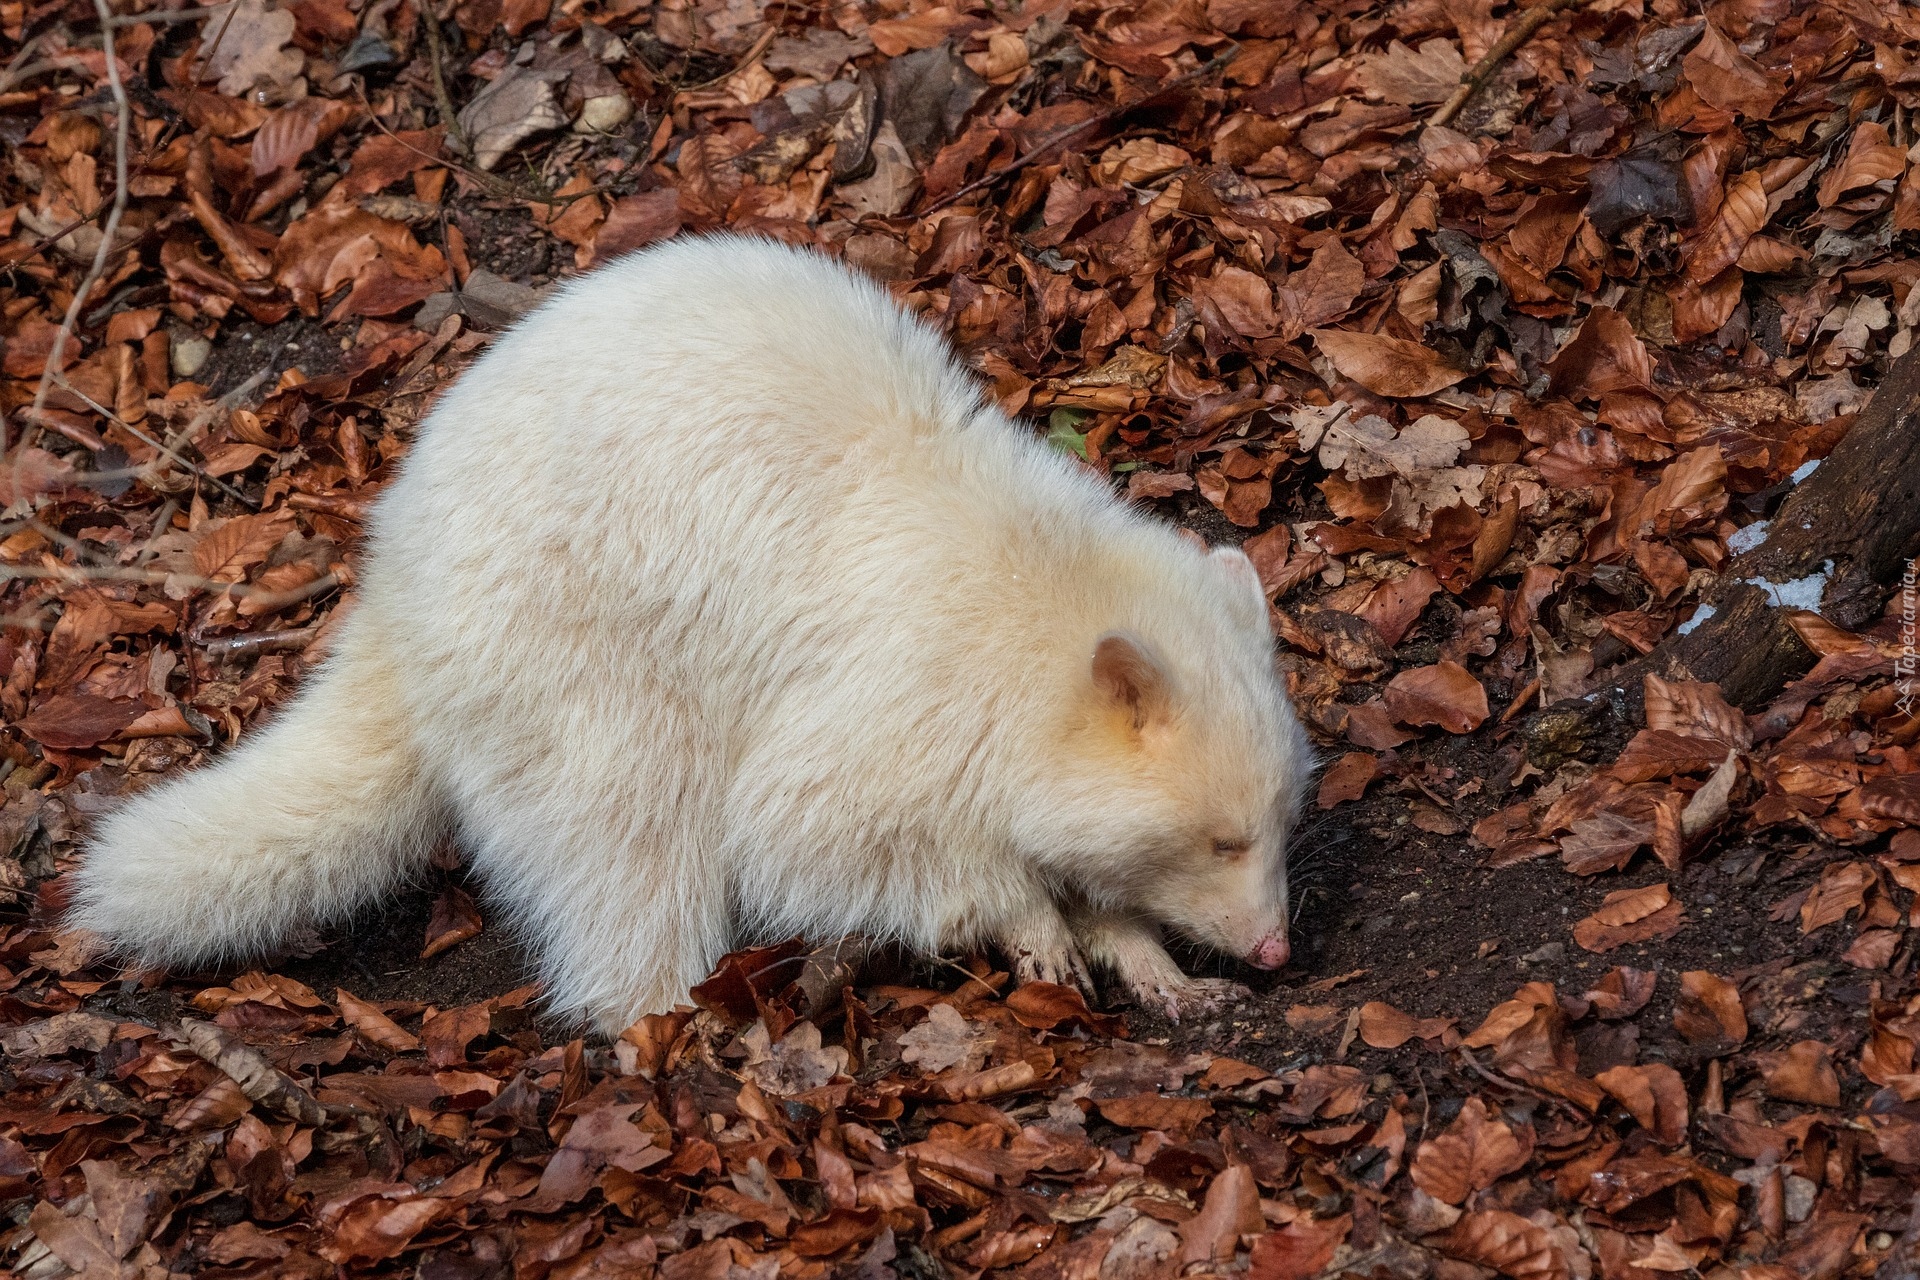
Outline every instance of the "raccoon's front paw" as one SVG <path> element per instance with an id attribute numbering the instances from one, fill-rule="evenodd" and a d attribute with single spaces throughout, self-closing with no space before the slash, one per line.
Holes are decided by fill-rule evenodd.
<path id="1" fill-rule="evenodd" d="M 1143 1007 L 1155 1010 L 1177 1023 L 1220 1012 L 1229 1005 L 1252 997 L 1251 989 L 1229 980 L 1188 978 L 1183 975 L 1178 979 L 1159 979 L 1133 984 L 1131 990 L 1136 1001 Z"/>
<path id="2" fill-rule="evenodd" d="M 1014 957 L 1015 980 L 1020 984 L 1038 981 L 1075 988 L 1091 1000 L 1094 995 L 1094 987 L 1087 964 L 1076 947 L 1068 945 L 1042 950 L 1019 950 Z"/>

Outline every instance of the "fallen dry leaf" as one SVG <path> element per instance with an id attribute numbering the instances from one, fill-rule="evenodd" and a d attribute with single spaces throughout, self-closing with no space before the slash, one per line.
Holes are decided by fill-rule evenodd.
<path id="1" fill-rule="evenodd" d="M 1673 1016 L 1674 1025 L 1683 1037 L 1692 1043 L 1715 1043 L 1734 1048 L 1746 1040 L 1750 1026 L 1737 988 L 1732 982 L 1705 971 L 1694 970 L 1681 974 L 1680 997 Z"/>
<path id="2" fill-rule="evenodd" d="M 1426 397 L 1453 385 L 1466 376 L 1465 371 L 1449 366 L 1438 353 L 1424 346 L 1385 335 L 1356 333 L 1342 330 L 1316 329 L 1310 331 L 1319 349 L 1338 372 L 1376 394 L 1400 398 Z"/>
<path id="3" fill-rule="evenodd" d="M 1382 698 L 1387 709 L 1399 723 L 1419 726 L 1436 725 L 1452 733 L 1467 733 L 1479 727 L 1490 714 L 1484 687 L 1465 668 L 1454 662 L 1444 660 L 1431 666 L 1404 670 L 1389 682 Z"/>
<path id="4" fill-rule="evenodd" d="M 1802 1040 L 1782 1051 L 1755 1054 L 1768 1095 L 1783 1100 L 1831 1108 L 1840 1104 L 1839 1080 L 1831 1061 L 1831 1052 L 1825 1043 L 1814 1040 Z"/>
<path id="5" fill-rule="evenodd" d="M 1360 1007 L 1358 1028 L 1361 1038 L 1372 1047 L 1383 1049 L 1397 1048 L 1411 1039 L 1435 1040 L 1444 1036 L 1456 1026 L 1456 1020 L 1452 1018 L 1417 1019 L 1388 1004 L 1375 1001 Z"/>
<path id="6" fill-rule="evenodd" d="M 1421 1143 L 1409 1173 L 1417 1187 L 1435 1199 L 1450 1205 L 1460 1205 L 1471 1195 L 1524 1166 L 1531 1152 L 1531 1142 L 1519 1139 L 1505 1122 L 1491 1113 L 1479 1097 L 1470 1097 L 1449 1129 L 1433 1139 Z"/>
<path id="7" fill-rule="evenodd" d="M 1678 900 L 1672 897 L 1669 886 L 1663 882 L 1641 888 L 1609 892 L 1598 911 L 1574 925 L 1574 939 L 1584 949 L 1598 953 L 1671 935 L 1684 924 L 1683 910 Z"/>

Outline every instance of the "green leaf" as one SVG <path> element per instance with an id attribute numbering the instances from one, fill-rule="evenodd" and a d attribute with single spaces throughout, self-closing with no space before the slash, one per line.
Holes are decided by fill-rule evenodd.
<path id="1" fill-rule="evenodd" d="M 1077 408 L 1057 408 L 1049 416 L 1049 428 L 1046 438 L 1054 447 L 1074 454 L 1083 460 L 1087 460 L 1086 434 L 1076 430 L 1077 426 L 1092 416 L 1091 411 Z"/>

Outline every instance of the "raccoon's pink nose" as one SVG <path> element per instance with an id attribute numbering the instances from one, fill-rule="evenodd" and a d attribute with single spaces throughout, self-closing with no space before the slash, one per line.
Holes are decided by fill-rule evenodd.
<path id="1" fill-rule="evenodd" d="M 1278 934 L 1266 937 L 1256 944 L 1249 958 L 1250 963 L 1263 970 L 1277 969 L 1285 965 L 1290 957 L 1290 945 L 1286 936 Z"/>

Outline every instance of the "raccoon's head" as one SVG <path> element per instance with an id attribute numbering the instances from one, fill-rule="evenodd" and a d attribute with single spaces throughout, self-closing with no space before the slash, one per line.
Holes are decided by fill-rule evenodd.
<path id="1" fill-rule="evenodd" d="M 1236 549 L 1206 553 L 1194 583 L 1168 597 L 1168 616 L 1135 630 L 1099 634 L 1085 654 L 1055 773 L 1024 822 L 1022 840 L 1094 905 L 1155 919 L 1192 939 L 1264 969 L 1280 968 L 1289 958 L 1286 846 L 1312 766 L 1311 753 L 1274 664 L 1265 603 L 1252 564 Z"/>

